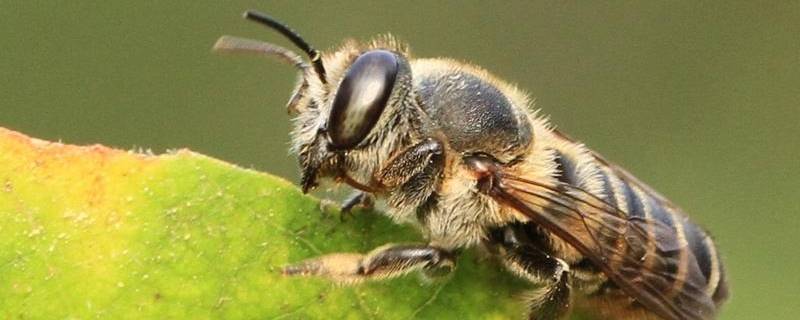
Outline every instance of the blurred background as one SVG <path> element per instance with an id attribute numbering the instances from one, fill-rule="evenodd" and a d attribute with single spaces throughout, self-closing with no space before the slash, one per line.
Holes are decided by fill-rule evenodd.
<path id="1" fill-rule="evenodd" d="M 537 104 L 563 130 L 629 170 L 672 199 L 715 235 L 730 276 L 733 296 L 720 319 L 795 319 L 800 308 L 800 192 L 800 2 L 749 3 L 575 3 L 401 2 L 339 2 L 335 3 L 231 1 L 199 4 L 193 1 L 144 2 L 116 1 L 98 3 L 5 1 L 0 2 L 0 125 L 39 138 L 75 144 L 99 143 L 124 149 L 143 148 L 157 152 L 184 147 L 250 168 L 271 172 L 297 181 L 296 161 L 287 153 L 289 124 L 284 105 L 296 80 L 293 68 L 259 57 L 213 55 L 209 50 L 218 36 L 229 34 L 289 44 L 274 33 L 239 17 L 244 9 L 260 9 L 286 21 L 320 49 L 332 48 L 346 38 L 366 39 L 389 31 L 409 43 L 417 57 L 447 56 L 475 63 L 530 92 Z"/>

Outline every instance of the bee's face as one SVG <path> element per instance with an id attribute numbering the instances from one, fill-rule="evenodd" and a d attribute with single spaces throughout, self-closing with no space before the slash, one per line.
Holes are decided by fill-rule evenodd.
<path id="1" fill-rule="evenodd" d="M 347 42 L 339 50 L 323 55 L 306 42 L 301 36 L 282 23 L 262 13 L 247 11 L 245 17 L 277 31 L 289 39 L 309 57 L 308 62 L 291 50 L 274 44 L 229 36 L 222 36 L 214 46 L 217 51 L 256 53 L 275 57 L 296 67 L 300 72 L 300 80 L 287 106 L 289 112 L 296 115 L 292 151 L 298 156 L 302 172 L 303 190 L 315 187 L 317 178 L 325 176 L 353 182 L 369 184 L 372 175 L 395 150 L 410 142 L 413 133 L 408 120 L 417 110 L 411 87 L 411 68 L 408 61 L 408 50 L 390 37 L 383 37 L 366 44 Z"/>
<path id="2" fill-rule="evenodd" d="M 350 178 L 368 184 L 370 174 L 379 168 L 382 161 L 389 157 L 390 150 L 398 136 L 392 132 L 399 131 L 397 117 L 405 116 L 398 112 L 414 99 L 408 99 L 411 89 L 411 70 L 404 51 L 388 41 L 362 45 L 349 43 L 339 50 L 325 56 L 325 64 L 328 71 L 325 81 L 314 81 L 310 83 L 304 103 L 298 106 L 299 113 L 293 138 L 303 173 L 304 187 L 313 187 L 317 177 Z"/>

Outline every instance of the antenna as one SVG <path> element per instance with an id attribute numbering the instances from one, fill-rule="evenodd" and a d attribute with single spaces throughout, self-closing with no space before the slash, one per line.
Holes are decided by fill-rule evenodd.
<path id="1" fill-rule="evenodd" d="M 319 51 L 315 49 L 309 44 L 295 31 L 283 23 L 263 13 L 257 11 L 249 10 L 244 13 L 244 18 L 257 22 L 270 28 L 278 32 L 290 40 L 295 45 L 307 54 L 319 78 L 322 83 L 327 83 L 326 78 L 326 72 L 321 59 L 321 55 Z"/>

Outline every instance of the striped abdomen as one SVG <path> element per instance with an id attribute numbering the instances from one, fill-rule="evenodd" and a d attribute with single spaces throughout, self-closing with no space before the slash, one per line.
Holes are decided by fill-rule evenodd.
<path id="1" fill-rule="evenodd" d="M 657 272 L 658 277 L 642 276 L 643 285 L 648 285 L 672 300 L 673 304 L 690 303 L 695 296 L 704 299 L 710 299 L 717 308 L 727 298 L 728 292 L 723 268 L 712 240 L 705 231 L 690 221 L 678 208 L 627 173 L 596 156 L 559 150 L 556 159 L 561 174 L 560 180 L 577 188 L 592 188 L 596 196 L 615 206 L 632 221 L 642 221 L 641 226 L 646 231 L 646 235 L 641 242 L 633 245 L 626 243 L 622 237 L 600 237 L 608 248 L 618 248 L 609 259 L 610 269 L 631 274 L 646 274 L 645 269 Z M 619 288 L 609 280 L 604 284 L 596 287 L 589 295 L 602 296 Z M 621 302 L 616 307 L 625 306 Z"/>
<path id="2" fill-rule="evenodd" d="M 669 264 L 663 267 L 668 272 L 674 274 L 674 280 L 673 286 L 670 290 L 683 290 L 686 283 L 686 279 L 695 276 L 686 273 L 700 271 L 703 282 L 703 290 L 718 306 L 727 296 L 727 286 L 724 275 L 724 270 L 711 237 L 703 230 L 691 221 L 677 208 L 656 194 L 635 182 L 619 177 L 615 168 L 605 165 L 600 165 L 600 176 L 605 184 L 603 195 L 607 201 L 616 205 L 630 216 L 656 220 L 670 227 L 667 231 L 674 232 L 674 239 L 678 239 L 681 249 L 675 252 L 677 264 Z M 690 261 L 689 254 L 693 255 L 697 265 L 696 269 L 688 265 Z M 650 234 L 650 241 L 659 241 L 659 235 Z M 660 232 L 665 229 L 651 229 L 647 232 Z"/>

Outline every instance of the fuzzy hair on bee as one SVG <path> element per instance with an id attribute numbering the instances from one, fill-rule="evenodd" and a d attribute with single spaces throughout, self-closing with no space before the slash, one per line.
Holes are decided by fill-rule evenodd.
<path id="1" fill-rule="evenodd" d="M 249 10 L 244 16 L 283 34 L 308 56 L 308 62 L 291 50 L 270 43 L 225 36 L 214 45 L 218 51 L 259 53 L 277 58 L 296 67 L 301 75 L 287 107 L 294 120 L 291 151 L 298 156 L 303 191 L 310 191 L 322 180 L 336 181 L 358 191 L 342 205 L 344 211 L 382 199 L 387 205 L 386 214 L 396 222 L 416 224 L 424 234 L 427 244 L 386 244 L 367 253 L 332 253 L 287 266 L 283 271 L 287 276 L 318 276 L 342 283 L 353 283 L 397 277 L 415 271 L 436 275 L 453 271 L 460 251 L 478 246 L 493 255 L 514 275 L 539 287 L 526 296 L 530 319 L 564 319 L 574 307 L 596 310 L 597 315 L 612 319 L 712 319 L 728 295 L 724 271 L 712 239 L 674 204 L 628 173 L 551 126 L 522 91 L 477 66 L 447 58 L 414 58 L 407 46 L 388 34 L 365 43 L 350 40 L 331 52 L 320 53 L 289 27 L 266 15 Z"/>

